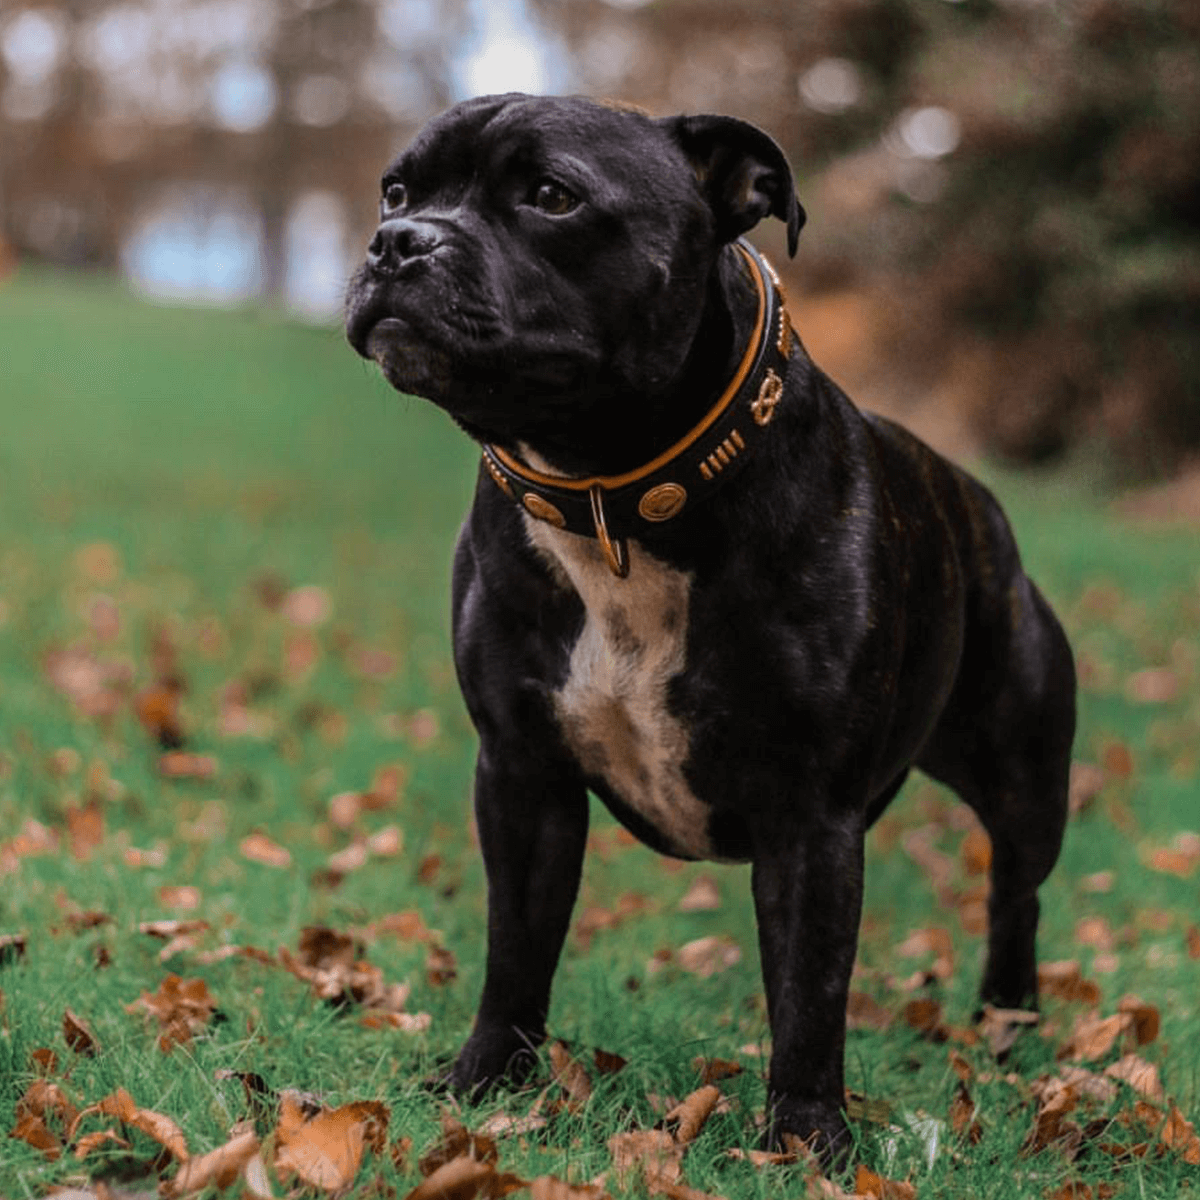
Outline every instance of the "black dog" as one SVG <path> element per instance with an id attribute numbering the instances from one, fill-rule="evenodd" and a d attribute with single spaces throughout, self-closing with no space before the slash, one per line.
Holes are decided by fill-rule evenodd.
<path id="1" fill-rule="evenodd" d="M 772 269 L 739 237 L 768 214 L 786 221 L 791 253 L 803 221 L 786 158 L 770 137 L 744 122 L 714 115 L 660 119 L 583 100 L 501 95 L 460 104 L 432 122 L 383 175 L 381 221 L 348 294 L 348 340 L 401 390 L 432 399 L 483 445 L 482 469 L 453 570 L 457 674 L 480 739 L 474 800 L 489 884 L 487 972 L 476 1024 L 449 1077 L 470 1091 L 526 1067 L 544 1033 L 551 983 L 575 899 L 586 837 L 589 788 L 642 840 L 665 855 L 750 862 L 773 1044 L 768 1091 L 773 1133 L 816 1134 L 825 1150 L 843 1138 L 845 1004 L 861 908 L 864 834 L 915 765 L 950 786 L 975 810 L 992 839 L 990 931 L 982 998 L 1006 1007 L 1036 1002 L 1037 889 L 1057 859 L 1064 825 L 1074 716 L 1074 664 L 1061 628 L 1021 566 L 1006 519 L 987 490 L 894 424 L 859 412 L 813 364 L 792 331 Z"/>

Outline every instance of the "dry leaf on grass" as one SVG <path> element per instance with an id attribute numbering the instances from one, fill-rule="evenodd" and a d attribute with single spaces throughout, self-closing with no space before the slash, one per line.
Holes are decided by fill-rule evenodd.
<path id="1" fill-rule="evenodd" d="M 663 1183 L 677 1183 L 682 1175 L 681 1160 L 685 1147 L 681 1145 L 666 1130 L 635 1130 L 613 1135 L 607 1144 L 615 1172 L 631 1186 L 635 1186 L 635 1180 L 641 1177 L 651 1191 Z"/>
<path id="2" fill-rule="evenodd" d="M 1189 1122 L 1175 1104 L 1171 1103 L 1166 1121 L 1159 1132 L 1160 1139 L 1165 1147 L 1176 1153 L 1189 1165 L 1200 1166 L 1200 1139 L 1197 1135 L 1193 1124 Z"/>
<path id="3" fill-rule="evenodd" d="M 259 1152 L 260 1140 L 251 1128 L 238 1134 L 225 1144 L 201 1156 L 193 1158 L 184 1163 L 174 1177 L 160 1186 L 160 1194 L 169 1197 L 179 1197 L 211 1187 L 225 1189 L 233 1184 L 251 1158 Z"/>
<path id="4" fill-rule="evenodd" d="M 705 980 L 737 964 L 742 958 L 741 949 L 734 940 L 727 935 L 712 935 L 686 943 L 677 951 L 677 960 L 682 969 Z"/>
<path id="5" fill-rule="evenodd" d="M 847 1006 L 847 1028 L 851 1030 L 865 1030 L 882 1031 L 890 1025 L 894 1015 L 869 994 L 854 989 L 848 995 Z"/>
<path id="6" fill-rule="evenodd" d="M 43 1118 L 27 1113 L 18 1117 L 14 1126 L 9 1135 L 11 1139 L 22 1141 L 45 1154 L 49 1160 L 57 1160 L 62 1152 L 62 1144 L 59 1138 L 48 1129 Z"/>
<path id="7" fill-rule="evenodd" d="M 450 951 L 435 944 L 428 948 L 426 960 L 426 978 L 431 986 L 443 986 L 453 981 L 457 976 L 457 963 L 454 954 Z"/>
<path id="8" fill-rule="evenodd" d="M 692 1060 L 692 1067 L 699 1075 L 703 1084 L 709 1084 L 741 1074 L 745 1069 L 742 1064 L 731 1060 L 698 1056 Z"/>
<path id="9" fill-rule="evenodd" d="M 914 930 L 895 948 L 895 952 L 902 957 L 922 957 L 930 955 L 935 959 L 929 971 L 938 979 L 944 981 L 952 977 L 954 970 L 954 952 L 952 939 L 948 930 L 940 926 Z"/>
<path id="10" fill-rule="evenodd" d="M 586 1070 L 581 1063 L 572 1057 L 565 1044 L 559 1040 L 555 1040 L 550 1043 L 548 1050 L 554 1080 L 562 1089 L 565 1094 L 567 1110 L 572 1113 L 579 1113 L 591 1097 L 593 1087 L 592 1082 Z"/>
<path id="11" fill-rule="evenodd" d="M 527 1114 L 519 1116 L 502 1113 L 495 1114 L 483 1122 L 478 1128 L 478 1134 L 493 1138 L 519 1136 L 544 1129 L 548 1123 L 548 1118 L 539 1112 L 532 1111 Z"/>
<path id="12" fill-rule="evenodd" d="M 711 875 L 702 875 L 695 878 L 677 906 L 679 912 L 715 911 L 721 907 L 720 891 L 716 882 Z"/>
<path id="13" fill-rule="evenodd" d="M 261 832 L 255 832 L 242 839 L 239 845 L 239 851 L 244 858 L 262 865 L 280 869 L 291 866 L 291 854 L 286 848 L 280 845 Z"/>
<path id="14" fill-rule="evenodd" d="M 443 1114 L 441 1137 L 421 1155 L 417 1166 L 423 1175 L 429 1176 L 445 1165 L 456 1159 L 464 1157 L 494 1165 L 498 1160 L 499 1154 L 494 1139 L 481 1131 L 473 1133 L 450 1114 Z"/>
<path id="15" fill-rule="evenodd" d="M 529 1183 L 530 1200 L 606 1200 L 607 1195 L 602 1187 L 592 1184 L 574 1185 L 551 1176 L 540 1176 Z"/>
<path id="16" fill-rule="evenodd" d="M 1058 998 L 1068 1002 L 1096 1005 L 1101 1001 L 1101 991 L 1096 983 L 1083 977 L 1080 965 L 1076 959 L 1039 963 L 1037 973 L 1039 992 L 1044 995 Z"/>
<path id="17" fill-rule="evenodd" d="M 309 926 L 302 929 L 296 955 L 281 946 L 278 955 L 279 962 L 289 972 L 308 983 L 319 998 L 334 1004 L 357 1003 L 372 1011 L 402 1013 L 411 990 L 408 984 L 385 984 L 381 969 L 359 957 L 361 946 L 352 936 L 322 926 Z"/>
<path id="18" fill-rule="evenodd" d="M 352 1183 L 360 1168 L 365 1148 L 370 1147 L 377 1155 L 385 1149 L 389 1110 L 380 1102 L 355 1102 L 333 1110 L 323 1109 L 314 1116 L 306 1117 L 298 1098 L 285 1093 L 281 1096 L 279 1121 L 276 1131 L 275 1171 L 282 1181 L 295 1176 L 302 1184 L 328 1191 L 339 1191 Z"/>
<path id="19" fill-rule="evenodd" d="M 985 1004 L 982 1017 L 978 1026 L 981 1036 L 986 1040 L 993 1055 L 998 1058 L 1005 1054 L 1015 1043 L 1023 1028 L 1035 1025 L 1040 1021 L 1040 1014 L 1020 1009 L 1004 1009 Z"/>
<path id="20" fill-rule="evenodd" d="M 960 1081 L 951 1102 L 949 1113 L 950 1125 L 955 1134 L 972 1144 L 978 1144 L 983 1135 L 982 1125 L 976 1118 L 977 1107 L 965 1082 Z"/>
<path id="21" fill-rule="evenodd" d="M 157 893 L 159 901 L 168 908 L 176 908 L 192 912 L 200 906 L 202 898 L 201 892 L 197 887 L 190 885 L 164 885 L 158 889 Z"/>
<path id="22" fill-rule="evenodd" d="M 71 1050 L 84 1057 L 94 1057 L 99 1049 L 99 1042 L 86 1022 L 69 1008 L 64 1011 L 62 1022 L 62 1030 L 64 1039 Z"/>
<path id="23" fill-rule="evenodd" d="M 125 1149 L 131 1149 L 131 1143 L 117 1134 L 115 1130 L 110 1128 L 82 1136 L 75 1142 L 74 1155 L 77 1160 L 82 1160 L 95 1150 L 110 1145 Z"/>
<path id="24" fill-rule="evenodd" d="M 1147 1099 L 1159 1104 L 1164 1099 L 1164 1091 L 1156 1067 L 1134 1054 L 1128 1054 L 1106 1068 L 1104 1072 L 1105 1076 L 1124 1082 Z"/>
<path id="25" fill-rule="evenodd" d="M 374 1030 L 389 1029 L 411 1034 L 428 1032 L 432 1022 L 431 1014 L 427 1012 L 414 1013 L 390 1011 L 373 1011 L 366 1012 L 359 1022 L 363 1027 Z"/>
<path id="26" fill-rule="evenodd" d="M 159 759 L 159 771 L 165 778 L 206 780 L 214 778 L 219 769 L 219 763 L 214 756 L 174 750 L 163 754 Z"/>
<path id="27" fill-rule="evenodd" d="M 878 1175 L 859 1163 L 855 1176 L 855 1193 L 860 1196 L 871 1197 L 875 1200 L 915 1200 L 917 1193 L 915 1186 L 910 1183 L 891 1180 Z"/>
<path id="28" fill-rule="evenodd" d="M 678 1144 L 685 1146 L 697 1136 L 721 1100 L 721 1091 L 713 1084 L 706 1084 L 692 1093 L 666 1114 L 663 1120 L 668 1130 L 674 1124 L 673 1136 Z"/>
<path id="29" fill-rule="evenodd" d="M 197 978 L 187 980 L 171 973 L 164 979 L 156 993 L 143 992 L 137 1000 L 124 1006 L 129 1013 L 144 1012 L 158 1021 L 161 1031 L 158 1044 L 161 1050 L 168 1051 L 176 1044 L 187 1045 L 195 1035 L 203 1031 L 217 1008 L 217 1003 L 210 993 L 204 980 Z"/>
<path id="30" fill-rule="evenodd" d="M 118 1119 L 125 1125 L 138 1129 L 162 1146 L 179 1162 L 186 1162 L 189 1157 L 185 1138 L 181 1129 L 172 1119 L 155 1111 L 139 1108 L 125 1089 L 119 1088 L 98 1103 L 80 1113 L 79 1120 L 95 1112 Z"/>
<path id="31" fill-rule="evenodd" d="M 498 1172 L 494 1164 L 460 1156 L 442 1165 L 407 1194 L 404 1200 L 470 1200 L 474 1197 L 482 1197 L 486 1200 L 495 1200 L 529 1186 L 525 1181 L 514 1175 Z"/>

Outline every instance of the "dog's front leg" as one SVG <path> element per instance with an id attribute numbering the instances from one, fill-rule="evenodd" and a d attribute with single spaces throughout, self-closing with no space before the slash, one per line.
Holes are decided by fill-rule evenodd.
<path id="1" fill-rule="evenodd" d="M 506 1077 L 518 1080 L 534 1064 L 536 1048 L 544 1038 L 551 982 L 568 926 L 578 887 L 588 825 L 587 799 L 583 784 L 567 770 L 528 760 L 528 755 L 494 753 L 481 749 L 476 771 L 475 812 L 488 883 L 488 927 L 485 983 L 473 1031 L 452 1067 L 448 1082 L 454 1090 L 473 1092 Z"/>
<path id="2" fill-rule="evenodd" d="M 755 848 L 752 881 L 772 1041 L 768 1086 L 769 1144 L 780 1146 L 784 1132 L 808 1139 L 816 1134 L 816 1148 L 825 1157 L 845 1150 L 849 1134 L 843 1117 L 845 1013 L 862 902 L 864 824 L 859 813 L 841 813 L 767 829 Z"/>

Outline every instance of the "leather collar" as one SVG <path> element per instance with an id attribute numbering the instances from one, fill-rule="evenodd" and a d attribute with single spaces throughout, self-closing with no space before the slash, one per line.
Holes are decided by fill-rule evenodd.
<path id="1" fill-rule="evenodd" d="M 736 372 L 717 401 L 687 434 L 647 464 L 621 475 L 580 477 L 552 475 L 527 466 L 510 453 L 490 444 L 483 445 L 483 464 L 501 492 L 533 517 L 577 534 L 597 537 L 613 574 L 623 578 L 628 574 L 629 558 L 625 540 L 651 528 L 659 528 L 700 503 L 742 467 L 768 429 L 783 393 L 793 334 L 779 277 L 764 257 L 744 239 L 736 243 L 759 295 L 755 327 Z"/>

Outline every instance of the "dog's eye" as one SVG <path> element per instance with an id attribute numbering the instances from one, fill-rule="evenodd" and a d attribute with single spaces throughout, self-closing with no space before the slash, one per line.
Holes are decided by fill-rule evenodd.
<path id="1" fill-rule="evenodd" d="M 382 207 L 385 212 L 390 213 L 396 212 L 405 206 L 408 196 L 406 186 L 399 182 L 392 182 L 386 186 L 382 199 Z"/>
<path id="2" fill-rule="evenodd" d="M 566 214 L 574 210 L 580 203 L 579 199 L 564 186 L 552 180 L 543 180 L 535 189 L 532 199 L 533 206 L 543 213 L 557 216 Z"/>

